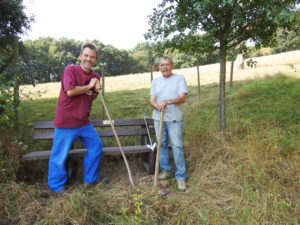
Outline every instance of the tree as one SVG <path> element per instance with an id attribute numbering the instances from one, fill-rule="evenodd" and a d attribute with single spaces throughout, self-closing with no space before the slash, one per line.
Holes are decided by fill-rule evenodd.
<path id="1" fill-rule="evenodd" d="M 22 34 L 28 29 L 30 28 L 30 24 L 33 19 L 26 16 L 24 9 L 23 0 L 0 0 L 0 48 L 1 52 L 0 65 L 0 74 L 12 63 L 15 58 L 14 53 L 17 51 L 12 49 L 17 46 L 15 41 L 18 36 Z M 26 54 L 23 51 L 24 49 L 17 50 L 22 54 Z M 21 42 L 19 46 L 23 46 Z"/>
<path id="2" fill-rule="evenodd" d="M 19 35 L 24 33 L 26 29 L 30 29 L 30 23 L 33 19 L 27 17 L 24 11 L 23 0 L 0 0 L 0 48 L 1 52 L 0 57 L 0 73 L 1 73 L 8 69 L 10 65 L 14 64 L 18 67 L 19 58 L 20 55 L 26 58 L 26 53 L 25 53 L 23 44 L 19 40 Z M 12 76 L 3 76 L 6 84 L 14 84 L 13 88 L 14 92 L 13 94 L 14 102 L 14 109 L 16 117 L 15 120 L 15 124 L 17 124 L 18 117 L 17 115 L 17 111 L 19 104 L 19 94 L 20 74 L 18 74 L 18 68 L 14 72 Z M 5 101 L 1 101 L 1 106 L 6 105 Z"/>
<path id="3" fill-rule="evenodd" d="M 149 18 L 150 28 L 145 36 L 148 39 L 152 39 L 156 41 L 166 40 L 167 46 L 172 46 L 183 51 L 196 52 L 208 52 L 219 49 L 220 67 L 219 109 L 220 107 L 219 120 L 219 124 L 222 134 L 225 130 L 225 89 L 226 59 L 228 51 L 234 48 L 244 41 L 250 40 L 257 45 L 265 45 L 272 42 L 274 34 L 279 27 L 290 29 L 294 27 L 297 22 L 299 25 L 299 11 L 296 7 L 299 2 L 299 0 L 213 0 L 162 0 L 158 7 Z"/>
<path id="4" fill-rule="evenodd" d="M 148 43 L 144 42 L 145 43 L 138 43 L 135 48 L 129 51 L 129 55 L 133 60 L 135 63 L 132 68 L 132 72 L 135 73 L 141 72 L 145 72 L 149 70 L 148 57 L 147 55 Z"/>
<path id="5" fill-rule="evenodd" d="M 30 24 L 33 19 L 34 18 L 28 18 L 25 13 L 24 10 L 23 0 L 0 0 L 0 47 L 3 48 L 7 48 L 8 46 L 12 46 L 14 42 L 14 36 L 18 36 L 24 33 L 25 30 L 30 28 Z"/>
<path id="6" fill-rule="evenodd" d="M 33 74 L 36 81 L 41 82 L 54 82 L 60 81 L 61 76 L 65 67 L 70 64 L 77 64 L 79 54 L 82 43 L 83 42 L 71 40 L 64 38 L 57 40 L 53 38 L 49 37 L 41 37 L 33 41 L 29 40 L 25 41 L 24 44 L 27 52 L 30 59 L 28 63 L 24 66 L 23 72 L 25 72 Z M 30 81 L 24 78 L 23 83 L 27 83 Z M 22 76 L 25 78 L 28 76 Z"/>
<path id="7" fill-rule="evenodd" d="M 277 43 L 275 47 L 274 46 L 274 51 L 277 53 L 283 52 L 296 50 L 300 49 L 300 26 L 298 30 L 299 31 L 291 31 L 287 32 L 282 29 L 279 29 L 276 34 L 276 41 Z"/>

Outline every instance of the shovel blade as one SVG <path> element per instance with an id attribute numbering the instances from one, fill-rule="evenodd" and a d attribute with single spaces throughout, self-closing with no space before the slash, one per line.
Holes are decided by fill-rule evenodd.
<path id="1" fill-rule="evenodd" d="M 148 149 L 149 148 L 153 151 L 154 151 L 156 147 L 156 143 L 152 144 L 154 145 L 147 145 Z"/>

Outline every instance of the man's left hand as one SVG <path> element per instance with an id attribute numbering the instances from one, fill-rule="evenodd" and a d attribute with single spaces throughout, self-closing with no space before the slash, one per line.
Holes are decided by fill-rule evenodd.
<path id="1" fill-rule="evenodd" d="M 99 93 L 102 89 L 102 86 L 99 80 L 98 80 L 95 85 L 94 88 L 95 92 Z"/>
<path id="2" fill-rule="evenodd" d="M 164 111 L 166 107 L 169 103 L 169 101 L 167 100 L 163 100 L 158 103 L 157 104 L 157 109 L 160 111 Z"/>

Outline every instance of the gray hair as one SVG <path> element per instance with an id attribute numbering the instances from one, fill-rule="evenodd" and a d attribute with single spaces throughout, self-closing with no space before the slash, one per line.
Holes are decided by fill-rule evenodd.
<path id="1" fill-rule="evenodd" d="M 164 56 L 160 58 L 158 65 L 160 66 L 160 62 L 163 60 L 168 60 L 173 66 L 173 62 L 171 58 L 166 56 Z"/>
<path id="2" fill-rule="evenodd" d="M 81 48 L 80 55 L 82 54 L 84 48 L 86 48 L 86 47 L 91 49 L 95 51 L 96 52 L 96 56 L 98 59 L 98 50 L 97 46 L 93 43 L 87 43 L 83 44 Z"/>

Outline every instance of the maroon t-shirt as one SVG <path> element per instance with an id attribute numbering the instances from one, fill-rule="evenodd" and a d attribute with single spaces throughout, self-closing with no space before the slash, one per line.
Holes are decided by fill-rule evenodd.
<path id="1" fill-rule="evenodd" d="M 92 71 L 90 73 L 86 73 L 79 65 L 70 65 L 65 68 L 62 76 L 61 83 L 61 87 L 60 94 L 56 111 L 54 122 L 54 126 L 58 128 L 78 128 L 86 125 L 90 123 L 89 119 L 89 115 L 91 110 L 93 98 L 92 96 L 93 92 L 92 88 L 88 93 L 70 97 L 65 93 L 76 86 L 83 86 L 89 84 L 91 78 L 96 78 L 100 80 L 100 76 L 96 73 Z"/>

